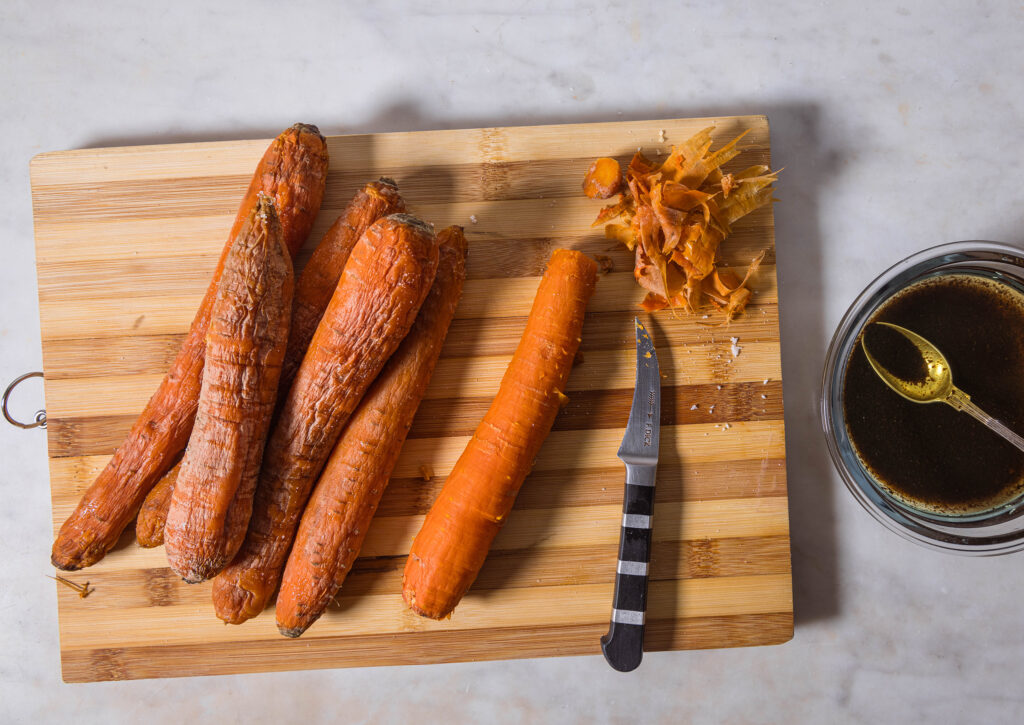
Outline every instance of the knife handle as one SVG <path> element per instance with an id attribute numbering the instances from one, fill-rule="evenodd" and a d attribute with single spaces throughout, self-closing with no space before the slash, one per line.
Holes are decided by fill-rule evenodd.
<path id="1" fill-rule="evenodd" d="M 622 524 L 611 621 L 608 633 L 601 638 L 602 650 L 607 661 L 616 670 L 626 672 L 635 669 L 642 661 L 648 584 L 648 572 L 652 540 L 651 529 L 654 495 L 654 468 L 638 471 L 627 468 Z"/>

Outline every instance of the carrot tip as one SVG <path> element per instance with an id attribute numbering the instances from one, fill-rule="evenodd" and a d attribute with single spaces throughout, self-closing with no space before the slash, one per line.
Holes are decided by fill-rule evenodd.
<path id="1" fill-rule="evenodd" d="M 82 565 L 74 561 L 60 561 L 55 557 L 51 555 L 51 564 L 56 568 L 65 571 L 76 571 L 82 569 Z"/>
<path id="2" fill-rule="evenodd" d="M 278 630 L 281 635 L 291 638 L 297 638 L 305 632 L 306 627 L 297 627 L 289 628 L 278 625 Z"/>
<path id="3" fill-rule="evenodd" d="M 440 615 L 434 612 L 430 612 L 418 606 L 415 602 L 415 594 L 409 595 L 403 593 L 403 597 L 410 610 L 419 616 L 436 621 L 441 621 L 450 619 L 452 615 L 452 611 L 447 612 Z"/>

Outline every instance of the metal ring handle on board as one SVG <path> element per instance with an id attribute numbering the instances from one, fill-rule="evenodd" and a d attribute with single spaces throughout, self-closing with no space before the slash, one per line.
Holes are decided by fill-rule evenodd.
<path id="1" fill-rule="evenodd" d="M 8 410 L 8 401 L 11 394 L 18 384 L 29 378 L 43 377 L 43 372 L 37 371 L 24 374 L 16 378 L 8 385 L 3 394 L 2 401 L 2 412 L 4 417 L 10 424 L 23 429 L 29 429 L 40 427 L 45 429 L 47 424 L 47 418 L 45 409 L 38 410 L 35 414 L 34 422 L 30 423 L 23 423 L 13 418 Z"/>

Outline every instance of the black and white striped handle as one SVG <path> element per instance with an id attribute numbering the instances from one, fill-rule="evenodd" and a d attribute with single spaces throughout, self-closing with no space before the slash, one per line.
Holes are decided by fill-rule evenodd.
<path id="1" fill-rule="evenodd" d="M 606 659 L 614 669 L 625 672 L 635 669 L 642 661 L 648 584 L 648 571 L 651 549 L 651 523 L 654 495 L 654 468 L 636 470 L 627 467 L 627 476 L 613 606 L 609 631 L 601 640 L 602 650 Z"/>

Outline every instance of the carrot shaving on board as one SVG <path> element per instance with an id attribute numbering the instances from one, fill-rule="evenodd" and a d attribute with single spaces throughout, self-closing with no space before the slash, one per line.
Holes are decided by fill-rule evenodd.
<path id="1" fill-rule="evenodd" d="M 585 194 L 593 198 L 607 198 L 609 189 L 620 189 L 618 201 L 601 209 L 593 226 L 603 225 L 606 238 L 622 243 L 635 254 L 634 277 L 648 293 L 640 304 L 645 310 L 680 309 L 692 313 L 709 305 L 724 312 L 728 321 L 743 311 L 752 296 L 748 283 L 764 258 L 765 251 L 752 260 L 742 281 L 735 273 L 717 266 L 717 252 L 737 220 L 772 201 L 772 186 L 779 172 L 758 164 L 737 172 L 723 173 L 720 168 L 744 150 L 738 145 L 745 132 L 712 152 L 712 127 L 707 127 L 677 146 L 660 164 L 636 152 L 623 174 L 614 159 L 602 158 L 593 164 L 584 183 Z"/>

